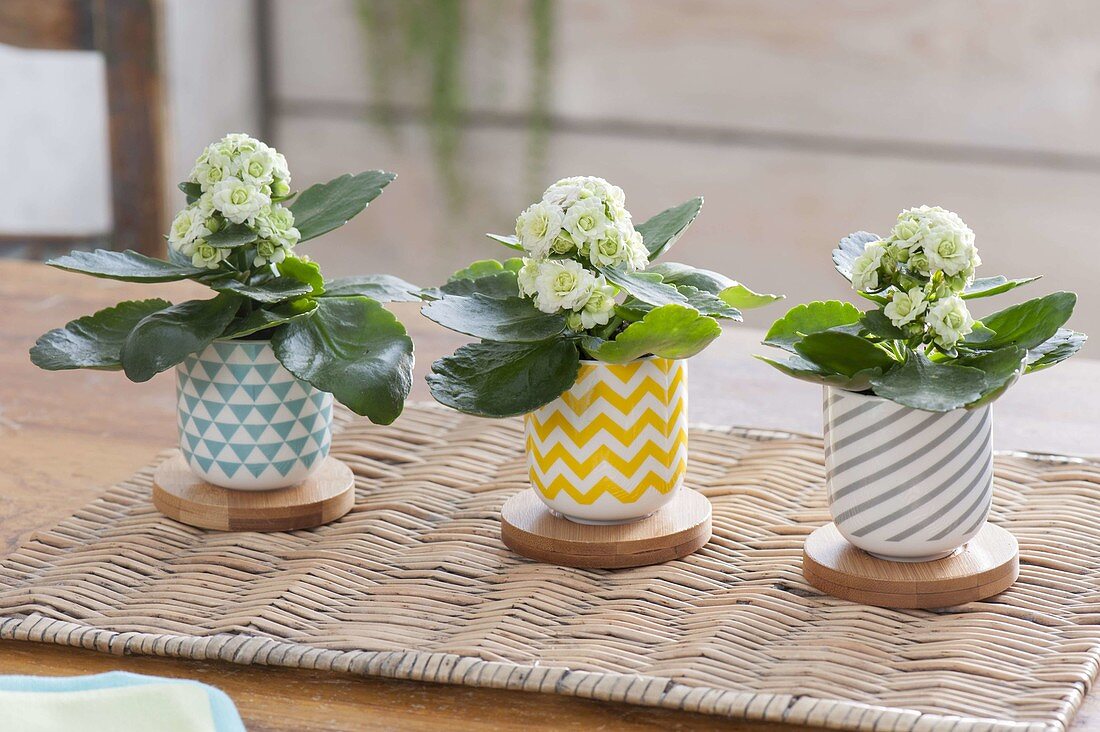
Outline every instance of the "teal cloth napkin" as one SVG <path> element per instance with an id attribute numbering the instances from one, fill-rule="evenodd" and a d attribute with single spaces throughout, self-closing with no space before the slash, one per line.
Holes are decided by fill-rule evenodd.
<path id="1" fill-rule="evenodd" d="M 91 676 L 66 677 L 0 676 L 0 730 L 15 732 L 116 732 L 120 730 L 139 730 L 150 732 L 245 732 L 245 728 L 233 703 L 225 693 L 211 686 L 190 680 L 146 676 L 124 672 L 110 672 Z"/>

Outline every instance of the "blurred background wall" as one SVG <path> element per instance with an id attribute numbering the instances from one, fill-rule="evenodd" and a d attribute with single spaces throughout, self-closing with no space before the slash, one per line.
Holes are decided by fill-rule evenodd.
<path id="1" fill-rule="evenodd" d="M 352 170 L 381 167 L 400 176 L 367 213 L 308 249 L 334 276 L 382 270 L 430 285 L 471 259 L 507 255 L 482 233 L 510 231 L 515 215 L 551 181 L 566 175 L 599 174 L 624 187 L 636 220 L 701 193 L 708 203 L 690 235 L 677 245 L 674 259 L 717 269 L 767 291 L 786 291 L 792 300 L 850 297 L 844 281 L 831 270 L 829 251 L 839 237 L 855 229 L 886 232 L 899 209 L 924 203 L 953 208 L 976 230 L 986 275 L 1046 273 L 1028 295 L 1073 288 L 1081 295 L 1075 327 L 1100 333 L 1100 260 L 1094 254 L 1100 194 L 1100 4 L 1090 0 L 876 0 L 515 0 L 163 0 L 160 7 L 165 103 L 167 213 L 183 202 L 173 190 L 205 143 L 231 130 L 263 135 L 288 156 L 296 184 L 303 186 Z M 77 233 L 109 229 L 104 162 L 103 95 L 94 55 L 61 61 L 51 52 L 0 49 L 0 153 L 10 174 L 0 176 L 0 233 L 22 233 L 47 224 Z M 762 328 L 775 311 L 749 320 Z"/>

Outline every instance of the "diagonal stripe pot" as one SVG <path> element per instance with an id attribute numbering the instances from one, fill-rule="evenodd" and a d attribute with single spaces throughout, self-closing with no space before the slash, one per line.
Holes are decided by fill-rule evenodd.
<path id="1" fill-rule="evenodd" d="M 180 448 L 192 471 L 207 482 L 226 488 L 252 491 L 282 488 L 302 482 L 319 468 L 330 451 L 333 397 L 294 377 L 279 363 L 267 341 L 221 340 L 190 356 L 177 366 L 177 408 Z"/>
<path id="2" fill-rule="evenodd" d="M 991 406 L 937 413 L 908 408 L 880 397 L 826 387 L 823 406 L 827 496 L 830 512 L 839 531 L 850 543 L 882 559 L 907 562 L 930 561 L 948 556 L 976 535 L 985 523 L 991 506 L 993 470 Z"/>
<path id="3" fill-rule="evenodd" d="M 671 500 L 682 485 L 687 463 L 687 362 L 653 357 L 618 365 L 592 361 L 582 362 L 576 383 L 558 399 L 525 416 L 527 458 L 531 483 L 538 496 L 553 511 L 574 522 L 589 524 L 618 524 L 641 520 Z"/>

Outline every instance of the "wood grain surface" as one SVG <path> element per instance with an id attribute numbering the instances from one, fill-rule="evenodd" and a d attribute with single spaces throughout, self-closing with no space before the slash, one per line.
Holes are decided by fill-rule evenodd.
<path id="1" fill-rule="evenodd" d="M 1019 573 L 1018 544 L 1014 537 L 1002 528 L 989 523 L 960 550 L 948 557 L 932 562 L 895 562 L 879 559 L 855 548 L 843 538 L 832 522 L 812 532 L 805 544 L 803 558 L 803 576 L 814 586 L 831 595 L 855 602 L 894 608 L 921 608 L 932 609 L 953 606 L 986 598 L 1003 591 L 1015 581 Z"/>
<path id="2" fill-rule="evenodd" d="M 327 458 L 316 473 L 301 484 L 281 489 L 262 491 L 230 490 L 213 485 L 197 477 L 190 469 L 181 452 L 159 465 L 154 477 L 153 502 L 160 511 L 171 518 L 193 526 L 224 531 L 287 531 L 309 528 L 331 522 L 346 514 L 354 504 L 354 474 L 344 463 L 332 457 Z"/>
<path id="3" fill-rule="evenodd" d="M 635 523 L 615 525 L 581 525 L 554 515 L 531 489 L 520 492 L 505 502 L 501 512 L 501 538 L 507 546 L 523 556 L 558 565 L 591 568 L 624 568 L 660 563 L 688 555 L 705 545 L 711 536 L 711 507 L 709 501 L 696 491 L 684 488 L 678 491 L 671 501 L 649 517 Z"/>
<path id="4" fill-rule="evenodd" d="M 44 373 L 32 367 L 26 354 L 36 337 L 49 328 L 126 299 L 165 297 L 175 302 L 204 292 L 192 284 L 137 285 L 78 277 L 31 263 L 0 262 L 0 509 L 0 554 L 7 554 L 34 531 L 51 525 L 86 504 L 106 487 L 127 477 L 176 441 L 173 392 L 170 378 L 132 385 L 121 374 L 95 371 Z M 147 674 L 192 678 L 221 687 L 234 699 L 251 732 L 380 729 L 407 730 L 482 729 L 777 730 L 781 727 L 556 696 L 333 675 L 302 670 L 250 667 L 147 657 L 119 657 L 56 646 L 0 641 L 0 673 L 75 675 L 118 669 Z M 731 331 L 692 363 L 693 420 L 820 430 L 820 390 L 788 381 L 748 357 L 761 333 L 746 328 Z M 997 404 L 997 446 L 1054 451 L 1100 453 L 1100 389 L 1100 363 L 1083 360 L 1026 378 Z M 417 316 L 415 307 L 395 307 L 416 341 L 418 353 L 413 399 L 429 398 L 422 378 L 432 360 L 466 341 Z M 1083 706 L 1072 728 L 1075 732 L 1100 728 L 1100 702 L 1093 693 Z"/>

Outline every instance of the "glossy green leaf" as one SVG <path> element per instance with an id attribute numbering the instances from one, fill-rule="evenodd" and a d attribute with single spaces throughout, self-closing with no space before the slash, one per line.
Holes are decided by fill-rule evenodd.
<path id="1" fill-rule="evenodd" d="M 236 314 L 242 300 L 235 294 L 221 293 L 211 300 L 191 300 L 171 306 L 148 315 L 131 330 L 120 349 L 120 359 L 128 379 L 137 382 L 145 382 L 156 374 L 180 363 L 190 354 L 200 351 L 221 335 Z"/>
<path id="2" fill-rule="evenodd" d="M 439 289 L 437 299 L 444 294 L 466 296 L 479 293 L 489 297 L 502 298 L 519 297 L 520 293 L 515 273 L 508 271 L 501 271 L 494 274 L 488 275 L 474 279 L 455 279 L 448 282 Z"/>
<path id="3" fill-rule="evenodd" d="M 90 252 L 78 251 L 47 261 L 46 264 L 60 269 L 87 274 L 97 277 L 132 282 L 158 282 L 177 281 L 208 273 L 208 269 L 184 265 L 148 257 L 131 250 L 120 252 L 98 249 Z"/>
<path id="4" fill-rule="evenodd" d="M 1014 346 L 1009 346 L 1000 349 L 958 358 L 950 363 L 954 366 L 964 366 L 978 369 L 985 374 L 985 384 L 980 398 L 967 404 L 967 408 L 974 408 L 992 402 L 1014 384 L 1024 371 L 1027 353 L 1024 349 Z"/>
<path id="5" fill-rule="evenodd" d="M 1010 279 L 999 275 L 997 276 L 977 279 L 960 294 L 963 299 L 975 299 L 999 294 L 1040 279 L 1040 276 L 1017 279 Z"/>
<path id="6" fill-rule="evenodd" d="M 536 343 L 510 343 L 484 342 L 463 346 L 455 354 L 436 361 L 427 380 L 431 393 L 437 401 L 464 413 L 495 418 L 513 416 L 528 413 L 554 400 L 575 383 L 579 367 L 579 354 L 573 342 L 562 338 L 554 338 Z"/>
<path id="7" fill-rule="evenodd" d="M 515 235 L 501 235 L 489 233 L 485 236 L 511 249 L 519 251 L 524 251 L 522 246 Z"/>
<path id="8" fill-rule="evenodd" d="M 530 299 L 517 297 L 495 298 L 479 293 L 468 296 L 458 296 L 448 295 L 423 307 L 421 311 L 426 317 L 447 328 L 486 340 L 504 342 L 537 342 L 561 334 L 566 328 L 565 317 L 561 313 L 549 314 L 541 312 Z"/>
<path id="9" fill-rule="evenodd" d="M 702 197 L 696 197 L 678 206 L 667 209 L 635 227 L 636 231 L 642 235 L 644 245 L 649 253 L 649 261 L 654 260 L 673 246 L 699 214 L 704 202 Z"/>
<path id="10" fill-rule="evenodd" d="M 805 335 L 823 331 L 839 326 L 855 324 L 860 321 L 862 314 L 855 306 L 845 302 L 835 301 L 819 301 L 795 306 L 782 317 L 775 321 L 767 333 L 762 343 L 794 352 L 793 345 Z"/>
<path id="11" fill-rule="evenodd" d="M 512 257 L 503 262 L 492 259 L 475 261 L 468 266 L 457 271 L 448 278 L 448 282 L 452 282 L 464 280 L 474 280 L 504 272 L 515 274 L 523 267 L 522 258 Z"/>
<path id="12" fill-rule="evenodd" d="M 661 306 L 671 304 L 688 305 L 688 299 L 676 287 L 664 283 L 660 275 L 648 272 L 630 272 L 618 267 L 597 267 L 598 271 L 610 282 L 620 287 L 628 294 L 647 304 L 654 306 Z"/>
<path id="13" fill-rule="evenodd" d="M 121 369 L 120 352 L 123 343 L 133 328 L 148 315 L 171 306 L 170 302 L 160 299 L 149 299 L 140 301 L 127 301 L 69 322 L 64 327 L 52 330 L 40 337 L 30 351 L 30 359 L 37 367 L 48 370 L 59 370 L 83 368 L 110 370 Z"/>
<path id="14" fill-rule="evenodd" d="M 288 257 L 276 266 L 282 276 L 290 277 L 311 286 L 311 293 L 317 297 L 325 292 L 325 280 L 317 263 L 294 257 Z"/>
<path id="15" fill-rule="evenodd" d="M 317 307 L 316 301 L 311 298 L 304 297 L 293 300 L 265 306 L 254 310 L 242 316 L 235 317 L 230 323 L 221 337 L 226 338 L 243 338 L 258 332 L 271 329 L 302 317 L 310 315 Z"/>
<path id="16" fill-rule="evenodd" d="M 312 293 L 312 286 L 295 278 L 284 275 L 255 284 L 246 284 L 231 277 L 209 282 L 210 287 L 219 292 L 231 292 L 261 303 L 276 303 L 296 298 Z"/>
<path id="17" fill-rule="evenodd" d="M 676 262 L 662 262 L 649 265 L 644 271 L 660 275 L 664 282 L 671 285 L 688 285 L 715 295 L 737 285 L 735 281 L 719 273 Z"/>
<path id="18" fill-rule="evenodd" d="M 780 371 L 795 378 L 809 382 L 832 386 L 856 392 L 868 390 L 871 384 L 871 379 L 882 375 L 882 370 L 877 368 L 864 370 L 849 376 L 827 371 L 810 362 L 795 353 L 782 361 L 759 355 L 753 356 Z"/>
<path id="19" fill-rule="evenodd" d="M 852 267 L 855 261 L 863 252 L 867 244 L 881 240 L 879 236 L 869 232 L 859 231 L 848 235 L 841 240 L 837 248 L 833 250 L 832 258 L 837 271 L 848 280 L 852 280 Z"/>
<path id="20" fill-rule="evenodd" d="M 977 368 L 932 362 L 920 352 L 910 352 L 906 362 L 873 379 L 872 384 L 875 394 L 907 407 L 935 412 L 945 412 L 960 408 L 980 399 L 987 387 L 986 374 Z"/>
<path id="21" fill-rule="evenodd" d="M 872 310 L 863 314 L 858 326 L 872 335 L 885 340 L 906 340 L 907 336 L 904 331 L 894 325 L 886 315 L 880 310 Z"/>
<path id="22" fill-rule="evenodd" d="M 626 363 L 647 355 L 652 355 L 673 359 L 688 358 L 700 352 L 721 334 L 721 328 L 714 318 L 701 315 L 693 308 L 674 304 L 656 308 L 647 313 L 642 320 L 632 323 L 611 341 L 590 337 L 582 338 L 582 345 L 587 353 L 598 360 L 613 363 Z"/>
<path id="23" fill-rule="evenodd" d="M 1076 301 L 1076 294 L 1067 292 L 1059 292 L 1037 298 L 1015 305 L 982 318 L 982 324 L 995 333 L 992 337 L 981 339 L 971 336 L 965 337 L 961 345 L 978 350 L 993 350 L 1010 345 L 1017 345 L 1025 349 L 1031 349 L 1053 337 L 1072 314 Z"/>
<path id="24" fill-rule="evenodd" d="M 718 297 L 724 302 L 742 311 L 762 307 L 785 298 L 785 296 L 765 293 L 758 293 L 739 283 L 735 284 L 719 293 Z"/>
<path id="25" fill-rule="evenodd" d="M 827 371 L 849 376 L 870 369 L 878 369 L 884 372 L 897 363 L 882 349 L 863 338 L 849 333 L 834 331 L 824 331 L 807 335 L 792 345 L 796 352 L 805 359 Z"/>
<path id="26" fill-rule="evenodd" d="M 217 248 L 236 248 L 250 244 L 256 241 L 259 237 L 258 233 L 243 224 L 236 224 L 228 223 L 214 233 L 205 237 L 206 243 Z"/>
<path id="27" fill-rule="evenodd" d="M 391 424 L 400 414 L 411 387 L 413 360 L 413 344 L 401 323 L 379 303 L 363 296 L 319 298 L 316 310 L 308 317 L 293 320 L 274 332 L 271 342 L 277 358 L 291 373 L 322 391 L 332 392 L 336 400 L 378 424 Z"/>
<path id="28" fill-rule="evenodd" d="M 379 170 L 371 170 L 356 175 L 346 174 L 322 184 L 316 184 L 303 191 L 290 207 L 295 219 L 295 225 L 301 235 L 300 241 L 307 241 L 342 226 L 381 194 L 382 190 L 396 178 L 396 174 Z"/>
<path id="29" fill-rule="evenodd" d="M 685 298 L 686 303 L 703 315 L 740 322 L 742 318 L 740 311 L 721 300 L 718 296 L 689 285 L 675 285 L 676 289 Z M 653 305 L 639 300 L 633 297 L 629 297 L 620 305 L 620 310 L 631 320 L 639 320 L 648 312 L 654 309 Z"/>
<path id="30" fill-rule="evenodd" d="M 198 183 L 190 182 L 182 182 L 178 184 L 178 188 L 186 195 L 188 204 L 194 203 L 196 201 L 201 197 L 202 193 L 201 187 Z"/>
<path id="31" fill-rule="evenodd" d="M 1029 350 L 1027 354 L 1027 364 L 1025 374 L 1041 370 L 1057 364 L 1076 354 L 1083 346 L 1087 339 L 1085 334 L 1061 327 L 1053 336 L 1042 343 Z"/>
<path id="32" fill-rule="evenodd" d="M 376 274 L 335 279 L 325 282 L 323 296 L 327 297 L 364 296 L 380 302 L 408 302 L 421 300 L 421 288 L 392 275 Z"/>

